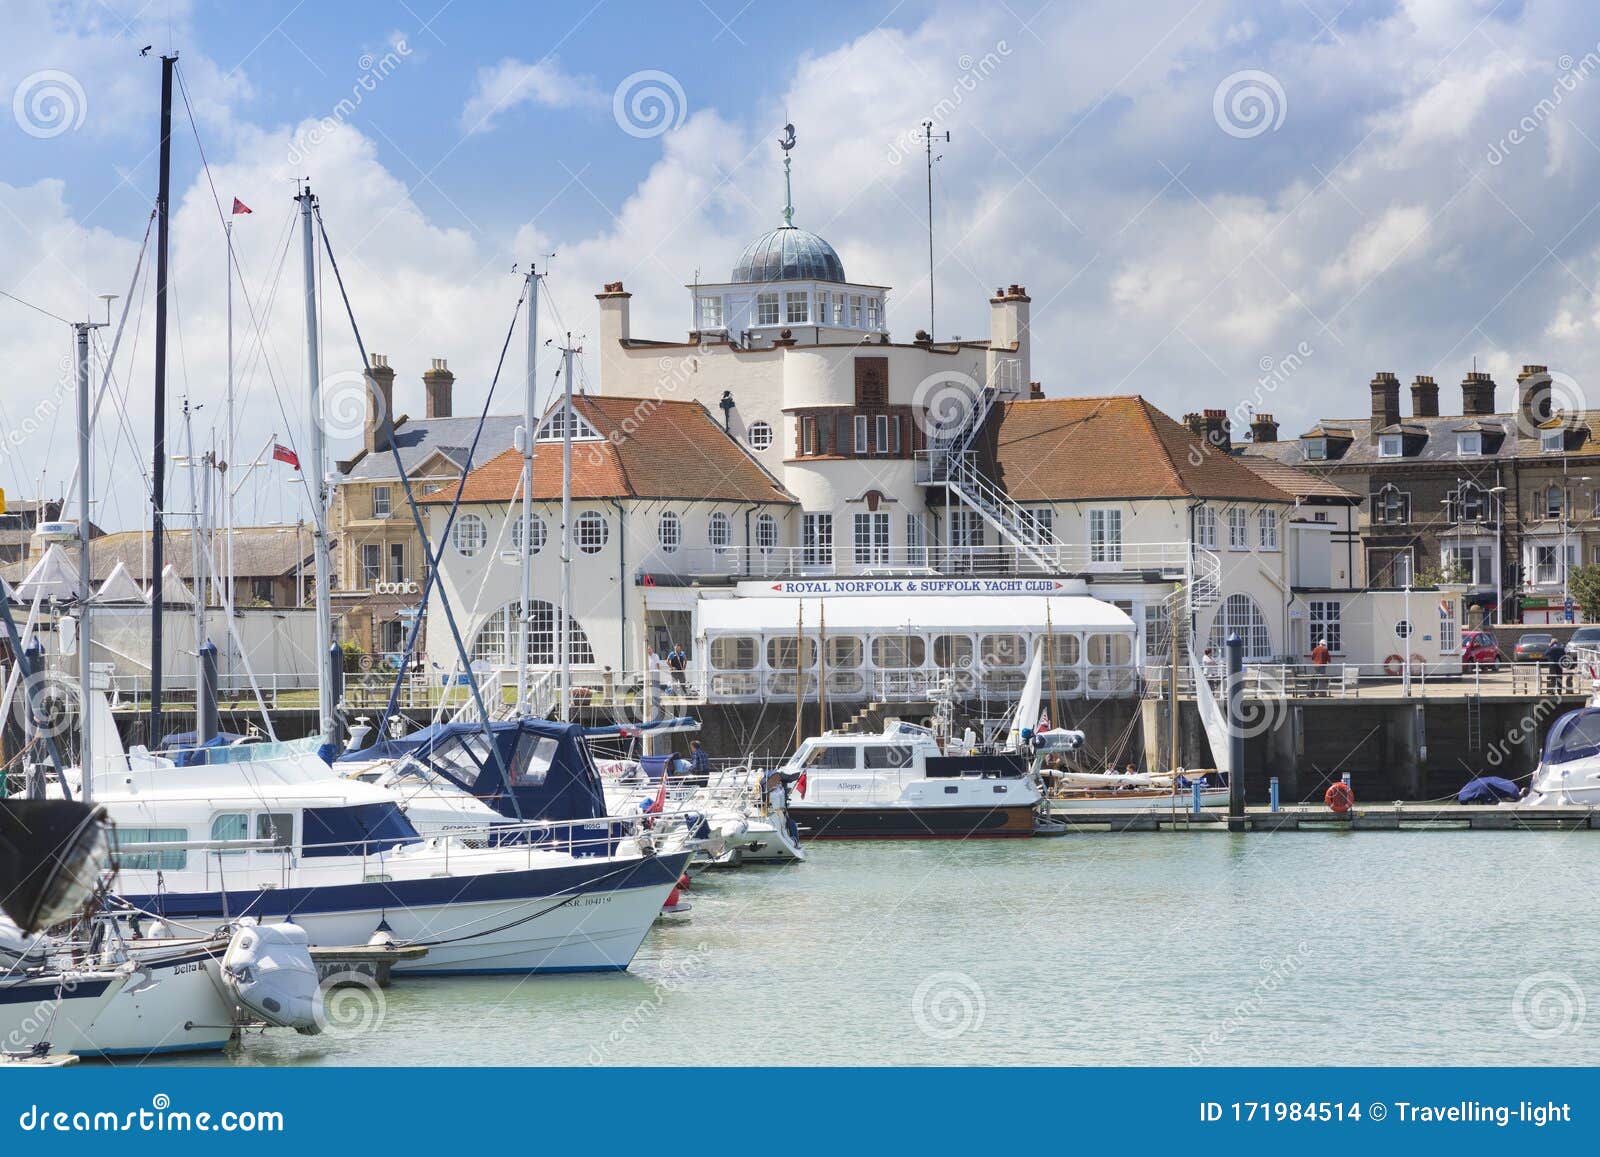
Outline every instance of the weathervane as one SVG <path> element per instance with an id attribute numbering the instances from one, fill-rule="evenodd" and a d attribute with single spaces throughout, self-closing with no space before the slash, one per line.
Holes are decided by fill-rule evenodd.
<path id="1" fill-rule="evenodd" d="M 783 214 L 786 227 L 792 227 L 793 207 L 790 171 L 791 167 L 791 150 L 795 147 L 796 139 L 795 127 L 791 122 L 784 125 L 784 134 L 778 141 L 784 155 L 785 191 L 785 203 Z"/>

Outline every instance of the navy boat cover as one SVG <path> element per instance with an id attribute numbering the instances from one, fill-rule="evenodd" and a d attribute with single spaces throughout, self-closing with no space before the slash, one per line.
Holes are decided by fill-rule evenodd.
<path id="1" fill-rule="evenodd" d="M 1458 802 L 1465 804 L 1497 804 L 1503 800 L 1517 800 L 1520 796 L 1520 791 L 1514 783 L 1501 777 L 1480 777 L 1472 780 L 1465 785 L 1458 794 Z"/>

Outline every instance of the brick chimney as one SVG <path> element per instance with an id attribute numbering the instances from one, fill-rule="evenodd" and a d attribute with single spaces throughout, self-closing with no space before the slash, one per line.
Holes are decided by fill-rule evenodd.
<path id="1" fill-rule="evenodd" d="M 1274 443 L 1278 441 L 1278 431 L 1279 427 L 1273 415 L 1269 413 L 1257 413 L 1252 417 L 1251 426 L 1251 438 L 1254 443 Z"/>
<path id="2" fill-rule="evenodd" d="M 1417 375 L 1411 386 L 1412 415 L 1419 418 L 1439 416 L 1439 389 L 1434 377 L 1426 375 Z"/>
<path id="3" fill-rule="evenodd" d="M 439 418 L 447 418 L 452 416 L 453 373 L 448 370 L 446 359 L 436 358 L 432 360 L 431 368 L 423 374 L 423 379 L 426 397 L 426 417 L 430 419 Z"/>
<path id="4" fill-rule="evenodd" d="M 389 365 L 386 355 L 375 353 L 370 355 L 371 364 L 364 373 L 367 383 L 367 414 L 364 426 L 364 448 L 369 455 L 389 451 L 393 426 L 393 385 L 395 372 Z"/>
<path id="5" fill-rule="evenodd" d="M 1524 365 L 1517 377 L 1517 393 L 1518 423 L 1522 430 L 1531 432 L 1554 416 L 1548 367 L 1544 365 Z"/>
<path id="6" fill-rule="evenodd" d="M 1496 385 L 1488 372 L 1473 371 L 1468 373 L 1461 384 L 1462 394 L 1462 413 L 1466 416 L 1486 416 L 1496 414 Z"/>
<path id="7" fill-rule="evenodd" d="M 1370 383 L 1371 399 L 1371 437 L 1376 439 L 1381 429 L 1397 424 L 1401 420 L 1400 405 L 1400 386 L 1395 373 L 1385 371 L 1377 373 Z"/>
<path id="8" fill-rule="evenodd" d="M 1031 377 L 1030 299 L 1025 288 L 1015 283 L 997 290 L 991 300 L 991 330 L 986 369 L 990 380 L 1003 390 L 1011 389 L 1014 397 L 1025 396 Z M 997 375 L 997 366 L 1006 360 L 1015 360 L 1018 364 L 1015 370 Z"/>
<path id="9" fill-rule="evenodd" d="M 1185 414 L 1184 421 L 1196 438 L 1225 453 L 1231 452 L 1231 423 L 1226 411 L 1221 409 L 1209 409 L 1199 413 Z"/>
<path id="10" fill-rule="evenodd" d="M 624 290 L 623 281 L 605 283 L 603 291 L 595 296 L 599 304 L 600 377 L 599 391 L 603 393 L 608 387 L 614 390 L 623 379 L 626 362 L 621 346 L 630 339 L 630 294 Z"/>

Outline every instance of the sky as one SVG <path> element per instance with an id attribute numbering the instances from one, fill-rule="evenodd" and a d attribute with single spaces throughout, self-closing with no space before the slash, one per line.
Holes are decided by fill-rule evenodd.
<path id="1" fill-rule="evenodd" d="M 1033 374 L 1050 396 L 1140 393 L 1174 416 L 1202 408 L 1273 412 L 1289 437 L 1324 417 L 1365 416 L 1374 372 L 1435 376 L 1448 412 L 1473 365 L 1494 374 L 1506 407 L 1521 363 L 1541 363 L 1600 393 L 1600 10 L 1575 0 L 1186 0 L 774 5 L 728 0 L 644 4 L 594 0 L 559 6 L 449 0 L 217 3 L 175 0 L 0 0 L 8 42 L 0 74 L 0 272 L 0 483 L 11 496 L 58 495 L 69 484 L 73 451 L 68 319 L 106 319 L 105 293 L 134 301 L 97 431 L 95 515 L 110 528 L 142 523 L 151 435 L 153 292 L 148 263 L 133 279 L 155 194 L 160 52 L 177 51 L 181 84 L 174 121 L 169 442 L 181 451 L 186 401 L 197 444 L 221 446 L 227 359 L 224 212 L 236 196 L 254 211 L 235 219 L 236 470 L 243 521 L 292 518 L 303 493 L 286 465 L 244 469 L 272 440 L 308 446 L 300 251 L 292 231 L 296 177 L 314 186 L 366 345 L 397 369 L 396 410 L 421 414 L 421 373 L 439 357 L 457 374 L 456 412 L 484 406 L 530 259 L 549 271 L 541 333 L 571 332 L 578 346 L 596 326 L 595 292 L 620 279 L 632 293 L 634 335 L 679 340 L 690 326 L 688 283 L 725 278 L 744 243 L 780 222 L 782 125 L 795 123 L 794 220 L 832 242 L 852 280 L 890 285 L 889 326 L 898 340 L 927 325 L 926 167 L 915 135 L 926 118 L 943 134 L 933 177 L 939 336 L 983 337 L 994 287 L 1021 283 L 1033 297 Z M 349 325 L 329 288 L 322 316 L 325 376 L 360 369 Z M 515 336 L 491 409 L 518 410 L 523 362 Z M 584 383 L 595 386 L 596 351 L 584 349 Z M 541 389 L 552 386 L 554 355 L 540 363 Z M 353 432 L 332 446 L 345 457 L 360 440 Z"/>

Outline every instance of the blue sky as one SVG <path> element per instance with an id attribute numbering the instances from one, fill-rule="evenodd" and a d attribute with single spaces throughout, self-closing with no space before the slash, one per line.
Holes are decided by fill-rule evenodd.
<path id="1" fill-rule="evenodd" d="M 175 46 L 220 197 L 240 196 L 256 210 L 235 232 L 246 287 L 264 322 L 237 363 L 248 395 L 244 429 L 300 440 L 304 389 L 298 314 L 284 303 L 299 271 L 282 263 L 294 176 L 314 178 L 372 349 L 386 353 L 399 374 L 399 409 L 420 410 L 420 373 L 437 356 L 457 370 L 460 410 L 482 404 L 516 295 L 512 264 L 551 251 L 550 319 L 582 336 L 594 323 L 593 293 L 618 278 L 633 292 L 635 333 L 677 339 L 689 328 L 687 282 L 724 273 L 746 241 L 776 223 L 783 187 L 774 139 L 786 118 L 797 123 L 796 220 L 832 241 L 853 279 L 890 284 L 890 328 L 902 339 L 925 323 L 926 250 L 922 164 L 906 147 L 925 116 L 953 134 L 935 174 L 941 333 L 981 336 L 993 286 L 1024 283 L 1034 297 L 1034 370 L 1048 394 L 1142 393 L 1173 415 L 1205 407 L 1272 410 L 1291 435 L 1323 416 L 1364 415 L 1373 373 L 1434 374 L 1448 410 L 1473 362 L 1495 374 L 1506 405 L 1520 363 L 1545 362 L 1586 391 L 1600 373 L 1600 14 L 1575 0 L 1066 0 L 993 3 L 636 4 L 604 0 L 561 6 L 384 0 L 337 4 L 4 0 L 11 39 L 0 73 L 14 115 L 0 125 L 0 288 L 65 317 L 94 308 L 97 293 L 125 292 L 153 192 L 157 65 L 137 48 Z M 176 389 L 215 399 L 224 370 L 220 227 L 181 106 L 175 152 Z M 60 420 L 36 415 L 59 392 L 61 325 L 0 300 L 0 349 L 15 383 L 0 399 L 0 484 L 15 492 L 56 489 L 49 463 L 66 445 Z M 126 355 L 128 429 L 104 430 L 106 515 L 137 498 L 135 463 L 148 421 L 148 313 Z M 619 85 L 652 76 L 670 105 L 666 132 L 615 115 Z M 26 100 L 43 78 L 67 77 L 68 125 L 52 125 Z M 329 371 L 355 364 L 345 331 L 327 328 Z"/>

